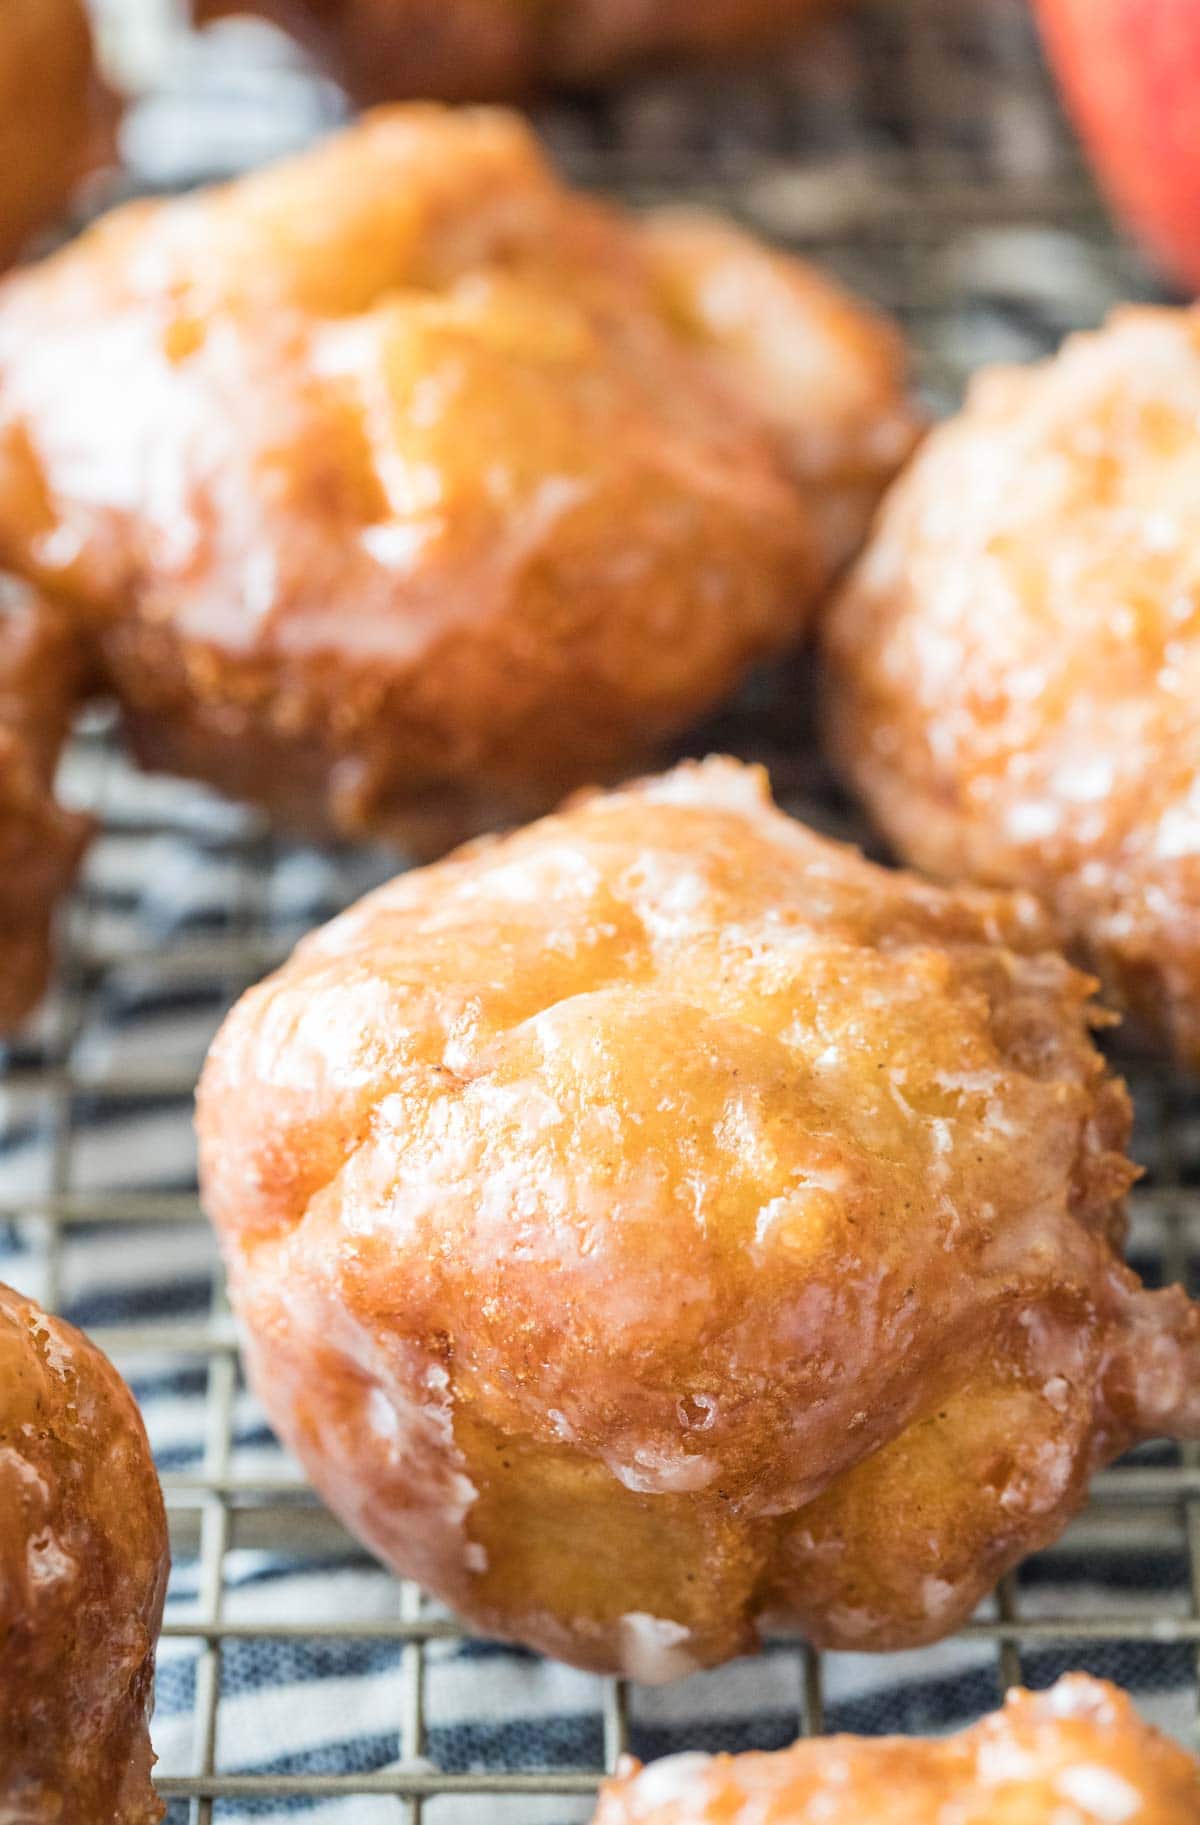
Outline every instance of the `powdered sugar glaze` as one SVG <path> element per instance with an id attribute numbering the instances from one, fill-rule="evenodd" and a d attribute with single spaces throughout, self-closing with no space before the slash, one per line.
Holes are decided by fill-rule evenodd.
<path id="1" fill-rule="evenodd" d="M 1025 1825 L 1190 1825 L 1200 1814 L 1200 1766 L 1176 1745 L 1142 1723 L 1123 1692 L 1082 1675 L 1070 1675 L 1046 1693 L 1011 1692 L 1003 1710 L 958 1735 L 938 1741 L 839 1737 L 803 1742 L 782 1753 L 732 1756 L 676 1755 L 640 1770 L 635 1763 L 605 1789 L 594 1825 L 866 1825 Z"/>
<path id="2" fill-rule="evenodd" d="M 781 1615 L 824 1644 L 889 1649 L 948 1633 L 1009 1563 L 1057 1534 L 1082 1500 L 1090 1470 L 1148 1432 L 1200 1432 L 1200 1315 L 1178 1289 L 1147 1293 L 1119 1259 L 1129 1102 L 1090 1041 L 1090 983 L 1061 960 L 1031 900 L 947 892 L 877 868 L 777 813 L 756 771 L 714 760 L 603 798 L 389 884 L 314 937 L 232 1014 L 207 1065 L 198 1108 L 205 1196 L 224 1242 L 263 1400 L 328 1500 L 385 1559 L 447 1597 L 475 1624 L 586 1665 L 668 1679 L 753 1647 L 762 1618 Z"/>

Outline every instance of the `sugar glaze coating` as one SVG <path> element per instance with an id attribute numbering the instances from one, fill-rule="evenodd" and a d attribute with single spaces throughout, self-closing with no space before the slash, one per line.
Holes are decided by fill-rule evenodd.
<path id="1" fill-rule="evenodd" d="M 55 1819 L 75 1825 L 154 1825 L 164 1814 L 151 1785 L 150 1719 L 155 1645 L 161 1621 L 168 1565 L 167 1521 L 145 1431 L 130 1393 L 107 1359 L 77 1330 L 0 1286 L 0 1820 L 18 1825 Z"/>
<path id="2" fill-rule="evenodd" d="M 1200 1066 L 1200 538 L 1200 445 L 1200 311 L 1127 308 L 1097 334 L 1073 337 L 1048 364 L 988 372 L 974 380 L 964 412 L 933 434 L 889 497 L 873 536 L 826 625 L 829 735 L 835 754 L 903 858 L 941 877 L 1023 885 L 1044 896 L 1071 941 L 1151 1039 L 1187 1065 Z"/>
<path id="3" fill-rule="evenodd" d="M 1012 1690 L 1001 1710 L 959 1734 L 939 1740 L 837 1736 L 798 1743 L 784 1752 L 731 1755 L 679 1754 L 640 1769 L 635 1764 L 605 1787 L 593 1825 L 942 1825 L 1191 1825 L 1200 1815 L 1200 1764 L 1177 1745 L 1141 1721 L 1125 1693 L 1106 1683 L 1073 1673 L 1045 1692 Z"/>
<path id="4" fill-rule="evenodd" d="M 826 1645 L 894 1649 L 953 1630 L 1007 1565 L 1057 1535 L 1084 1497 L 1089 1472 L 1138 1437 L 1200 1431 L 1200 1314 L 1178 1288 L 1148 1293 L 1119 1259 L 1129 1102 L 1091 1044 L 1091 983 L 1062 962 L 1031 899 L 944 890 L 875 867 L 776 812 L 758 772 L 713 760 L 604 797 L 390 883 L 309 939 L 231 1014 L 207 1062 L 197 1104 L 204 1198 L 222 1236 L 254 1378 L 271 1417 L 331 1505 L 386 1561 L 437 1591 L 482 1630 L 517 1638 L 582 1665 L 664 1680 L 753 1648 L 763 1618 L 783 1618 Z"/>
<path id="5" fill-rule="evenodd" d="M 819 276 L 724 223 L 665 215 L 639 219 L 573 192 L 554 176 L 516 115 L 425 107 L 386 109 L 303 156 L 206 194 L 118 209 L 56 257 L 0 286 L 0 564 L 47 591 L 73 620 L 145 764 L 196 776 L 310 831 L 392 837 L 432 853 L 460 836 L 554 804 L 573 785 L 604 778 L 645 756 L 729 689 L 750 662 L 799 638 L 818 592 L 858 542 L 875 499 L 914 436 L 896 333 Z"/>

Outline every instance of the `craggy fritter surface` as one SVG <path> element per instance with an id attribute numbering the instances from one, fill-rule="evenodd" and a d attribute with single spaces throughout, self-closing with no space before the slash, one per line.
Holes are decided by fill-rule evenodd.
<path id="1" fill-rule="evenodd" d="M 1056 359 L 1031 369 L 991 371 L 974 382 L 963 414 L 933 434 L 888 499 L 873 538 L 828 623 L 828 728 L 834 753 L 903 857 L 940 876 L 1027 885 L 1047 899 L 1069 937 L 1151 1035 L 1189 1065 L 1200 1066 L 1200 712 L 1200 312 L 1128 308 L 1099 333 L 1072 338 Z"/>
<path id="2" fill-rule="evenodd" d="M 948 1633 L 1014 1559 L 1056 1536 L 1083 1500 L 1089 1471 L 1143 1435 L 1200 1433 L 1200 1314 L 1179 1289 L 1148 1293 L 1119 1259 L 1129 1103 L 1091 1043 L 1091 983 L 1061 960 L 1032 899 L 946 890 L 874 866 L 775 811 L 760 773 L 719 759 L 604 797 L 390 883 L 304 942 L 282 970 L 243 998 L 214 1043 L 197 1107 L 204 1197 L 222 1236 L 257 1387 L 273 1421 L 333 1508 L 388 1562 L 438 1592 L 482 1630 L 523 1640 L 578 1664 L 662 1680 L 753 1648 L 760 1618 L 784 1618 L 825 1646 L 895 1648 Z"/>
<path id="3" fill-rule="evenodd" d="M 1200 1765 L 1173 1742 L 1142 1722 L 1124 1692 L 1077 1673 L 1064 1677 L 1046 1693 L 1012 1690 L 1002 1710 L 959 1734 L 940 1740 L 838 1737 L 800 1742 L 784 1752 L 730 1755 L 679 1754 L 607 1784 L 593 1825 L 796 1825 L 1193 1825 L 1200 1816 Z"/>
<path id="4" fill-rule="evenodd" d="M 193 0 L 194 16 L 203 21 L 231 13 L 260 12 L 304 39 L 360 100 L 375 101 L 399 97 L 481 100 L 510 99 L 547 86 L 596 85 L 641 64 L 687 58 L 719 58 L 776 41 L 821 6 L 821 0 Z"/>
<path id="5" fill-rule="evenodd" d="M 167 1522 L 145 1432 L 131 1395 L 109 1362 L 80 1332 L 0 1286 L 0 1818 L 16 1822 L 61 1820 L 63 1825 L 153 1825 L 164 1813 L 151 1785 L 150 1720 L 154 1651 L 161 1619 L 168 1566 Z"/>
<path id="6" fill-rule="evenodd" d="M 860 536 L 866 511 L 913 436 L 895 333 L 807 269 L 720 223 L 658 214 L 641 221 L 563 188 L 517 116 L 426 107 L 385 110 L 302 158 L 201 196 L 119 209 L 61 254 L 0 287 L 0 564 L 41 584 L 74 618 L 145 762 L 203 778 L 307 828 L 397 836 L 428 851 L 621 769 L 722 696 L 750 660 L 797 639 L 817 593 Z"/>
<path id="7" fill-rule="evenodd" d="M 0 7 L 0 266 L 10 260 L 33 233 L 62 208 L 84 168 L 96 122 L 96 93 L 90 34 L 83 0 L 4 0 Z"/>
<path id="8" fill-rule="evenodd" d="M 59 897 L 72 882 L 89 833 L 89 821 L 58 806 L 51 791 L 55 768 L 84 679 L 75 633 L 61 614 L 32 590 L 0 576 L 0 1032 L 9 1032 L 42 997 L 49 969 L 51 920 Z"/>

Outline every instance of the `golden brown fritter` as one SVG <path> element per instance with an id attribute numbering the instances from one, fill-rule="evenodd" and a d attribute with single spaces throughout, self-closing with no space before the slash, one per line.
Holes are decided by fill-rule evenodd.
<path id="1" fill-rule="evenodd" d="M 96 91 L 90 34 L 83 0 L 4 0 L 0 8 L 0 266 L 14 257 L 32 233 L 62 208 L 83 171 L 96 125 Z"/>
<path id="2" fill-rule="evenodd" d="M 1191 1066 L 1200 1065 L 1200 447 L 1200 313 L 1162 309 L 1122 310 L 1101 333 L 1073 338 L 1054 361 L 1025 370 L 998 370 L 976 380 L 963 414 L 933 434 L 886 504 L 872 540 L 828 622 L 826 645 L 830 670 L 827 724 L 834 752 L 903 857 L 940 876 L 1029 886 L 1046 898 L 1072 942 L 1149 1032 Z"/>
<path id="3" fill-rule="evenodd" d="M 1091 984 L 1058 956 L 1032 899 L 941 889 L 876 867 L 776 812 L 758 772 L 718 759 L 609 795 L 390 883 L 314 936 L 230 1015 L 204 1070 L 198 1110 L 204 1197 L 223 1239 L 258 1392 L 330 1505 L 388 1562 L 438 1592 L 482 1630 L 523 1640 L 581 1665 L 665 1679 L 753 1648 L 760 1619 L 784 1619 L 831 1647 L 895 1648 L 947 1633 L 1016 1558 L 1055 1537 L 1083 1500 L 1089 1472 L 1141 1436 L 1200 1433 L 1200 1313 L 1179 1290 L 1146 1292 L 1119 1259 L 1129 1102 L 1091 1043 Z"/>
<path id="4" fill-rule="evenodd" d="M 163 1607 L 168 1561 L 165 1511 L 142 1422 L 127 1388 L 105 1357 L 78 1331 L 0 1286 L 0 1817 L 17 1821 L 60 1820 L 71 1825 L 152 1825 L 164 1814 L 149 1780 L 154 1759 L 149 1736 L 154 1651 Z"/>
<path id="5" fill-rule="evenodd" d="M 617 773 L 721 697 L 751 660 L 797 639 L 816 595 L 863 531 L 868 508 L 913 438 L 895 334 L 814 274 L 726 225 L 669 217 L 637 220 L 563 188 L 516 116 L 423 107 L 386 110 L 305 157 L 201 197 L 120 209 L 60 256 L 0 287 L 0 563 L 39 582 L 77 617 L 144 761 L 198 776 L 307 828 L 398 836 L 431 851 L 468 832 L 555 802 L 567 788 Z"/>
<path id="6" fill-rule="evenodd" d="M 195 17 L 201 21 L 232 13 L 259 12 L 303 38 L 359 100 L 377 101 L 400 97 L 476 100 L 512 99 L 548 86 L 591 86 L 608 81 L 641 64 L 691 58 L 722 58 L 776 41 L 821 7 L 822 0 L 192 0 Z"/>
<path id="7" fill-rule="evenodd" d="M 41 998 L 49 969 L 51 924 L 56 903 L 73 879 L 89 833 L 89 821 L 58 806 L 51 785 L 59 753 L 84 682 L 77 638 L 66 619 L 33 591 L 0 576 L 0 1033 L 10 1031 Z"/>
<path id="8" fill-rule="evenodd" d="M 1200 1816 L 1200 1764 L 1170 1740 L 1142 1722 L 1124 1692 L 1077 1673 L 1064 1677 L 1046 1693 L 1012 1690 L 1002 1710 L 949 1739 L 861 1738 L 843 1736 L 799 1742 L 786 1752 L 730 1755 L 678 1754 L 639 1771 L 637 1765 L 606 1787 L 593 1825 L 726 1825 L 752 1817 L 755 1825 L 1193 1825 Z"/>

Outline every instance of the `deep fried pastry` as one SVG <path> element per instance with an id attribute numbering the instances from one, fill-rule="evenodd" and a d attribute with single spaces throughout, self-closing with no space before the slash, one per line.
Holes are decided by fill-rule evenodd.
<path id="1" fill-rule="evenodd" d="M 10 1031 L 41 998 L 48 974 L 51 924 L 56 904 L 73 879 L 90 831 L 88 820 L 57 805 L 52 794 L 53 774 L 75 705 L 84 687 L 84 674 L 75 632 L 53 606 L 26 587 L 0 577 L 0 1032 Z"/>
<path id="2" fill-rule="evenodd" d="M 1071 339 L 1057 359 L 1036 368 L 990 372 L 975 382 L 963 414 L 933 435 L 888 500 L 872 540 L 827 624 L 830 740 L 840 762 L 903 857 L 940 876 L 1029 886 L 1045 897 L 1074 943 L 1146 1030 L 1187 1064 L 1200 1065 L 1200 542 L 1195 533 L 1200 510 L 1200 314 L 1194 311 L 1124 310 L 1100 333 Z"/>
<path id="3" fill-rule="evenodd" d="M 307 828 L 398 836 L 429 852 L 470 831 L 553 803 L 572 785 L 610 776 L 718 699 L 752 658 L 790 644 L 913 436 L 895 335 L 826 282 L 727 226 L 651 217 L 646 225 L 561 187 L 516 116 L 416 107 L 383 112 L 304 158 L 202 197 L 121 209 L 53 261 L 0 287 L 0 561 L 41 583 L 80 618 L 144 761 L 197 776 Z"/>
<path id="4" fill-rule="evenodd" d="M 154 1651 L 163 1609 L 168 1560 L 165 1512 L 142 1422 L 128 1390 L 105 1357 L 78 1331 L 0 1286 L 0 1819 L 18 1821 L 63 1820 L 75 1825 L 152 1825 L 164 1814 L 149 1780 L 154 1759 L 149 1736 Z"/>
<path id="5" fill-rule="evenodd" d="M 1077 1674 L 1062 1678 L 1049 1692 L 1011 1691 L 1002 1710 L 947 1740 L 837 1737 L 800 1742 L 784 1752 L 713 1756 L 687 1752 L 627 1773 L 605 1787 L 593 1825 L 722 1825 L 753 1817 L 754 1825 L 1099 1825 L 1190 1825 L 1200 1816 L 1200 1764 L 1173 1742 L 1142 1722 L 1126 1695 L 1111 1685 Z"/>
<path id="6" fill-rule="evenodd" d="M 90 34 L 83 0 L 5 0 L 0 9 L 0 266 L 13 257 L 32 233 L 62 207 L 82 173 L 94 127 L 95 78 Z"/>
<path id="7" fill-rule="evenodd" d="M 232 13 L 258 12 L 293 31 L 327 62 L 358 100 L 377 101 L 400 97 L 476 100 L 512 99 L 547 85 L 597 85 L 647 61 L 722 57 L 779 39 L 801 19 L 817 11 L 823 0 L 540 0 L 532 6 L 528 0 L 193 0 L 193 12 L 200 22 Z"/>
<path id="8" fill-rule="evenodd" d="M 1129 1102 L 1090 1041 L 1090 982 L 1063 962 L 1032 899 L 940 889 L 876 867 L 776 812 L 758 772 L 716 760 L 607 796 L 393 882 L 301 944 L 288 966 L 243 998 L 219 1036 L 202 1077 L 198 1113 L 204 1197 L 222 1235 L 257 1387 L 274 1422 L 334 1509 L 388 1562 L 434 1589 L 482 1630 L 523 1640 L 581 1665 L 665 1679 L 753 1648 L 760 1619 L 783 1618 L 826 1645 L 890 1649 L 947 1633 L 1016 1558 L 1055 1537 L 1083 1499 L 1090 1470 L 1141 1436 L 1200 1433 L 1200 1313 L 1178 1290 L 1146 1292 L 1119 1259 Z"/>

